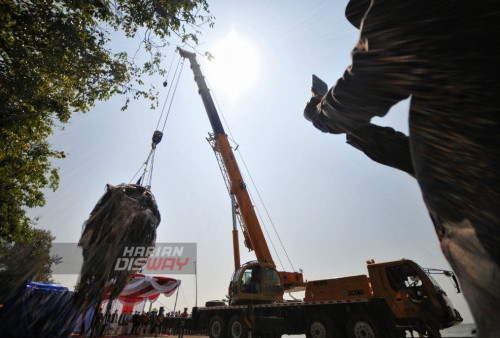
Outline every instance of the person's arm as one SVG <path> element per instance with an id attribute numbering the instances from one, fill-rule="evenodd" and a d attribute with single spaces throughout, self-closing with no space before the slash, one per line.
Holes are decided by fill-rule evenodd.
<path id="1" fill-rule="evenodd" d="M 373 124 L 369 124 L 351 132 L 346 135 L 347 143 L 356 148 L 364 152 L 368 157 L 377 162 L 403 171 L 414 177 L 414 170 L 412 162 L 409 144 L 409 140 L 408 136 L 389 127 L 381 127 Z"/>
<path id="2" fill-rule="evenodd" d="M 392 105 L 408 97 L 414 84 L 416 63 L 415 62 L 415 52 L 412 48 L 412 43 L 408 33 L 412 24 L 409 5 L 389 4 L 385 1 L 375 1 L 366 14 L 362 25 L 358 42 L 352 53 L 352 64 L 329 92 L 321 98 L 312 98 L 307 105 L 303 115 L 313 123 L 315 127 L 323 131 L 336 134 L 349 132 L 360 128 L 368 124 L 373 116 L 384 116 Z M 410 18 L 406 20 L 405 16 Z"/>

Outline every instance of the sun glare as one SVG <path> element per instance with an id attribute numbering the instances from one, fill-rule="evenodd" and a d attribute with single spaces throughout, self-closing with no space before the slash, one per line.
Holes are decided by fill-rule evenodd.
<path id="1" fill-rule="evenodd" d="M 216 43 L 209 51 L 215 57 L 212 61 L 208 63 L 209 79 L 212 84 L 215 88 L 231 98 L 233 102 L 238 100 L 238 98 L 254 85 L 259 75 L 260 67 L 258 52 L 251 42 L 239 35 L 233 30 L 230 34 Z"/>

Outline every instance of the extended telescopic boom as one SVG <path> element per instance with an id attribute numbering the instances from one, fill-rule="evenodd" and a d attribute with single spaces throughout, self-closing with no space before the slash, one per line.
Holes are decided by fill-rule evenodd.
<path id="1" fill-rule="evenodd" d="M 238 166 L 233 152 L 226 135 L 206 82 L 196 58 L 196 54 L 177 48 L 181 56 L 189 60 L 204 106 L 212 127 L 214 134 L 212 138 L 214 142 L 213 145 L 215 153 L 221 156 L 225 171 L 229 179 L 228 186 L 230 193 L 236 197 L 236 210 L 239 211 L 240 218 L 240 222 L 245 239 L 245 244 L 248 249 L 254 250 L 258 261 L 268 263 L 276 267 L 263 234 L 245 184 Z"/>
<path id="2" fill-rule="evenodd" d="M 277 269 L 270 252 L 248 192 L 229 142 L 228 137 L 225 133 L 217 111 L 199 64 L 198 64 L 195 53 L 188 52 L 178 47 L 181 57 L 188 59 L 203 102 L 214 133 L 208 140 L 212 146 L 220 165 L 228 189 L 230 194 L 236 196 L 236 204 L 234 207 L 240 223 L 245 240 L 244 243 L 247 248 L 254 251 L 258 262 L 266 263 L 274 269 Z M 290 272 L 280 271 L 279 274 L 285 291 L 298 291 L 303 290 L 304 286 L 303 277 L 301 272 Z M 239 253 L 237 250 L 237 243 L 234 243 L 235 269 L 238 270 L 239 258 Z M 234 236 L 233 241 L 237 241 L 237 236 Z"/>

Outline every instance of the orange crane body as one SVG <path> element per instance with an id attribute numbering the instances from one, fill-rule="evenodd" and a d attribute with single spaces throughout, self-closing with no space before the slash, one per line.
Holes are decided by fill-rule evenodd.
<path id="1" fill-rule="evenodd" d="M 275 264 L 272 257 L 268 246 L 258 220 L 252 203 L 234 155 L 226 134 L 219 134 L 214 136 L 217 147 L 214 151 L 220 152 L 222 159 L 230 180 L 230 193 L 235 195 L 237 200 L 236 212 L 239 212 L 244 220 L 245 229 L 243 229 L 246 247 L 255 251 L 256 257 L 259 262 L 267 262 L 275 268 Z"/>

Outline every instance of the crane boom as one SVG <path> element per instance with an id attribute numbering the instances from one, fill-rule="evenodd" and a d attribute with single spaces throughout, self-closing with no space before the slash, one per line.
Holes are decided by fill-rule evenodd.
<path id="1" fill-rule="evenodd" d="M 200 66 L 197 61 L 195 53 L 188 52 L 178 47 L 177 49 L 182 57 L 188 59 L 201 97 L 213 131 L 208 140 L 214 151 L 224 178 L 229 194 L 236 197 L 235 213 L 238 216 L 244 237 L 245 246 L 250 250 L 254 251 L 258 262 L 276 270 L 276 266 L 273 259 L 263 233 L 244 181 L 239 168 L 231 146 L 226 135 Z M 276 290 L 281 289 L 281 296 L 276 298 L 274 294 L 270 293 L 261 297 L 261 300 L 266 298 L 276 300 L 281 299 L 283 294 L 283 289 L 290 292 L 303 290 L 305 286 L 303 279 L 302 272 L 296 272 L 276 271 L 279 277 L 281 286 Z M 233 244 L 234 248 L 235 264 L 235 268 L 239 263 L 239 251 L 237 251 L 237 244 Z M 233 231 L 233 243 L 237 242 L 237 237 Z M 238 271 L 236 271 L 234 276 L 238 276 Z"/>
<path id="2" fill-rule="evenodd" d="M 204 106 L 214 133 L 209 140 L 217 156 L 223 164 L 221 168 L 227 175 L 226 180 L 230 194 L 234 194 L 237 202 L 236 207 L 245 240 L 245 244 L 249 250 L 254 250 L 258 261 L 268 263 L 275 268 L 275 264 L 272 257 L 262 231 L 254 208 L 231 147 L 215 106 L 199 64 L 198 64 L 195 53 L 188 52 L 178 47 L 178 50 L 181 56 L 189 60 Z"/>

